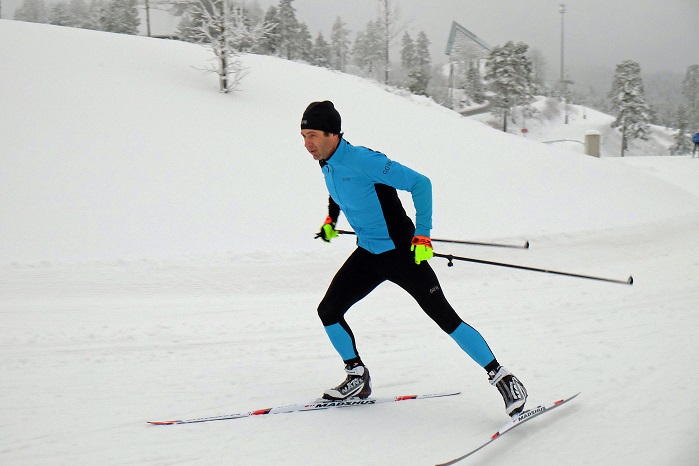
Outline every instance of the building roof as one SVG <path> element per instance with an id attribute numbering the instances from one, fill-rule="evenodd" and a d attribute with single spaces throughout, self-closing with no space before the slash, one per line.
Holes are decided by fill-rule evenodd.
<path id="1" fill-rule="evenodd" d="M 482 47 L 487 51 L 490 51 L 491 47 L 487 43 L 467 29 L 455 21 L 453 21 L 445 53 L 450 56 L 457 34 L 457 33 L 461 33 L 470 39 L 478 45 Z"/>

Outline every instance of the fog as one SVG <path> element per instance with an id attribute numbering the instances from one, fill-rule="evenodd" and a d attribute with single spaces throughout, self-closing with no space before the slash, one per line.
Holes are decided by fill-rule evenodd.
<path id="1" fill-rule="evenodd" d="M 434 63 L 446 61 L 445 50 L 452 21 L 456 21 L 492 46 L 503 44 L 509 40 L 526 42 L 532 49 L 539 49 L 546 60 L 546 69 L 551 80 L 559 77 L 561 62 L 561 23 L 563 18 L 564 40 L 564 62 L 567 75 L 582 67 L 602 67 L 613 70 L 616 64 L 628 58 L 639 62 L 645 73 L 664 71 L 684 73 L 689 65 L 699 63 L 699 0 L 589 0 L 567 1 L 565 15 L 559 13 L 560 0 L 500 0 L 485 2 L 481 0 L 441 0 L 434 2 L 419 0 L 390 0 L 400 11 L 400 22 L 414 38 L 419 31 L 424 31 L 431 42 L 431 55 Z M 328 39 L 334 19 L 339 16 L 353 33 L 363 30 L 369 21 L 377 17 L 378 0 L 295 0 L 293 4 L 297 11 L 297 18 L 306 23 L 314 37 L 320 32 Z M 22 0 L 0 0 L 2 7 L 2 18 L 11 19 Z M 278 4 L 278 0 L 256 0 L 263 9 Z M 395 39 L 397 49 L 393 53 L 396 58 L 401 36 Z M 173 21 L 166 21 L 162 28 L 172 28 Z M 254 4 L 254 0 L 243 0 L 247 5 Z"/>
<path id="2" fill-rule="evenodd" d="M 644 72 L 671 71 L 684 73 L 689 65 L 699 63 L 699 2 L 695 0 L 580 0 L 566 3 L 566 12 L 563 16 L 564 38 L 564 62 L 566 67 L 601 66 L 613 69 L 616 64 L 628 58 L 639 62 Z M 560 0 L 500 0 L 485 2 L 481 0 L 442 0 L 435 2 L 420 0 L 390 0 L 399 7 L 401 21 L 413 37 L 420 31 L 425 31 L 432 44 L 431 52 L 434 63 L 446 59 L 445 50 L 452 21 L 458 22 L 492 46 L 503 44 L 510 40 L 524 42 L 541 51 L 546 59 L 549 73 L 558 76 L 560 71 L 561 27 Z M 334 19 L 339 15 L 352 32 L 362 31 L 368 22 L 377 16 L 378 0 L 296 0 L 297 17 L 306 23 L 314 36 L 321 30 L 327 39 Z M 259 5 L 265 8 L 270 5 L 279 3 L 275 0 L 258 0 Z"/>

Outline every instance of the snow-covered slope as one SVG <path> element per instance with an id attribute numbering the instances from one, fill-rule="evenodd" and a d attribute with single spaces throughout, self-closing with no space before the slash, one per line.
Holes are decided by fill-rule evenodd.
<path id="1" fill-rule="evenodd" d="M 218 414 L 312 399 L 342 378 L 341 364 L 326 338 L 314 310 L 332 276 L 353 246 L 350 237 L 323 244 L 312 238 L 326 214 L 327 195 L 318 167 L 303 148 L 298 125 L 303 108 L 312 100 L 332 99 L 342 114 L 346 139 L 380 151 L 432 177 L 435 201 L 434 236 L 476 240 L 531 241 L 528 252 L 440 246 L 440 251 L 586 274 L 636 279 L 633 287 L 462 263 L 451 269 L 432 259 L 449 299 L 462 316 L 484 334 L 499 358 L 523 379 L 534 403 L 582 391 L 576 402 L 504 440 L 473 461 L 483 464 L 692 464 L 699 454 L 691 427 L 698 403 L 692 388 L 697 385 L 696 341 L 699 263 L 699 160 L 684 157 L 594 158 L 519 136 L 505 134 L 417 97 L 406 97 L 356 77 L 264 56 L 245 55 L 250 72 L 238 94 L 219 95 L 214 76 L 201 73 L 211 55 L 196 45 L 2 20 L 0 24 L 0 333 L 0 411 L 3 415 L 1 464 L 329 464 L 349 458 L 358 464 L 433 464 L 463 452 L 503 423 L 502 401 L 481 372 L 398 288 L 386 283 L 349 313 L 364 358 L 371 367 L 377 396 L 462 389 L 457 398 L 169 428 L 146 426 L 146 419 Z"/>
<path id="2" fill-rule="evenodd" d="M 174 254 L 223 252 L 244 243 L 247 250 L 296 248 L 308 242 L 308 231 L 322 217 L 327 197 L 317 167 L 303 147 L 299 132 L 300 115 L 310 100 L 332 99 L 342 114 L 347 140 L 374 148 L 435 178 L 435 236 L 466 236 L 490 238 L 546 232 L 577 231 L 643 222 L 658 216 L 684 213 L 687 195 L 613 161 L 595 159 L 501 133 L 422 99 L 407 99 L 359 78 L 264 56 L 245 56 L 250 73 L 238 94 L 217 94 L 215 76 L 202 73 L 211 55 L 202 47 L 190 44 L 4 21 L 1 63 L 3 75 L 0 153 L 4 169 L 0 175 L 3 219 L 12 219 L 0 242 L 0 262 L 164 257 Z"/>

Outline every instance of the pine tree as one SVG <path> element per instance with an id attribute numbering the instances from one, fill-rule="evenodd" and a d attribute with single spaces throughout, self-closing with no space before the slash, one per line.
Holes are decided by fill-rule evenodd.
<path id="1" fill-rule="evenodd" d="M 331 64 L 332 56 L 331 48 L 329 44 L 324 38 L 320 31 L 317 37 L 313 46 L 313 57 L 312 64 L 316 66 L 324 67 L 329 68 Z"/>
<path id="2" fill-rule="evenodd" d="M 472 61 L 470 61 L 464 84 L 464 88 L 465 94 L 473 100 L 473 102 L 480 104 L 485 102 L 485 90 L 481 75 L 476 64 Z"/>
<path id="3" fill-rule="evenodd" d="M 74 27 L 89 28 L 89 9 L 87 3 L 83 0 L 71 0 L 68 4 L 68 10 L 73 22 Z"/>
<path id="4" fill-rule="evenodd" d="M 296 55 L 300 55 L 299 52 L 298 38 L 300 25 L 296 17 L 296 11 L 292 4 L 294 0 L 280 0 L 278 7 L 278 21 L 277 30 L 280 37 L 280 55 L 290 60 L 294 59 Z"/>
<path id="5" fill-rule="evenodd" d="M 49 10 L 48 19 L 48 23 L 50 24 L 62 26 L 76 26 L 75 21 L 70 13 L 69 8 L 67 4 L 63 2 L 58 2 L 53 4 Z"/>
<path id="6" fill-rule="evenodd" d="M 103 0 L 91 0 L 86 13 L 86 19 L 82 28 L 94 30 L 101 30 L 100 22 L 100 18 L 103 10 L 105 6 Z"/>
<path id="7" fill-rule="evenodd" d="M 485 78 L 491 91 L 495 94 L 493 98 L 493 113 L 503 116 L 503 131 L 507 132 L 507 117 L 512 107 L 519 105 L 528 105 L 532 95 L 532 64 L 527 55 L 528 45 L 520 42 L 516 44 L 510 41 L 502 46 L 497 46 L 492 49 L 486 63 L 486 73 Z"/>
<path id="8" fill-rule="evenodd" d="M 688 123 L 687 111 L 684 105 L 680 105 L 675 115 L 678 131 L 674 138 L 674 143 L 670 149 L 670 155 L 684 155 L 688 154 L 692 151 L 693 147 L 691 140 L 691 134 L 687 135 Z"/>
<path id="9" fill-rule="evenodd" d="M 429 48 L 430 42 L 423 30 L 418 35 L 415 47 L 415 51 L 414 62 L 409 74 L 410 81 L 409 88 L 413 93 L 420 95 L 426 95 L 428 85 L 430 80 L 431 64 L 431 60 L 429 52 Z"/>
<path id="10" fill-rule="evenodd" d="M 406 72 L 413 68 L 415 61 L 415 44 L 409 33 L 406 31 L 402 37 L 401 60 L 401 65 Z"/>
<path id="11" fill-rule="evenodd" d="M 546 60 L 542 52 L 537 49 L 530 49 L 528 56 L 532 64 L 532 92 L 538 95 L 540 94 L 545 95 L 546 91 L 545 79 L 546 71 Z"/>
<path id="12" fill-rule="evenodd" d="M 364 32 L 359 32 L 356 37 L 352 53 L 355 63 L 360 69 L 365 71 L 368 76 L 375 77 L 384 59 L 382 36 L 377 25 L 374 21 L 369 21 Z"/>
<path id="13" fill-rule="evenodd" d="M 349 30 L 345 28 L 345 24 L 339 16 L 338 16 L 333 24 L 330 37 L 331 57 L 331 67 L 340 71 L 345 71 L 349 60 L 350 50 Z"/>
<path id="14" fill-rule="evenodd" d="M 281 34 L 279 27 L 279 20 L 278 9 L 274 6 L 270 6 L 266 12 L 264 18 L 264 22 L 273 28 L 263 37 L 259 43 L 257 49 L 259 53 L 270 55 L 276 55 L 280 54 L 281 42 L 282 41 Z"/>
<path id="15" fill-rule="evenodd" d="M 612 109 L 617 115 L 616 120 L 610 125 L 614 128 L 619 128 L 622 136 L 621 155 L 623 157 L 630 141 L 634 139 L 646 140 L 650 130 L 650 122 L 652 118 L 652 112 L 645 100 L 644 91 L 640 72 L 640 65 L 636 62 L 629 59 L 617 65 L 609 97 Z"/>
<path id="16" fill-rule="evenodd" d="M 138 28 L 140 24 L 140 20 L 136 4 L 136 0 L 113 0 L 105 6 L 100 16 L 100 29 L 104 31 L 117 33 L 130 34 L 134 35 L 138 33 Z"/>
<path id="17" fill-rule="evenodd" d="M 699 131 L 699 65 L 694 64 L 688 67 L 685 78 L 682 83 L 682 94 L 686 108 L 687 125 L 689 125 L 690 131 Z"/>
<path id="18" fill-rule="evenodd" d="M 20 6 L 15 11 L 13 18 L 15 20 L 29 22 L 44 23 L 47 21 L 48 15 L 47 9 L 44 0 L 24 0 Z"/>
<path id="19" fill-rule="evenodd" d="M 298 58 L 302 61 L 312 64 L 315 59 L 313 41 L 310 31 L 305 23 L 301 22 L 299 25 L 296 42 L 299 52 Z"/>

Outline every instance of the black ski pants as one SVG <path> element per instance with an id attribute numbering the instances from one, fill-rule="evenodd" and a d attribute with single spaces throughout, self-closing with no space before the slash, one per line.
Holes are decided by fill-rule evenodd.
<path id="1" fill-rule="evenodd" d="M 318 308 L 318 314 L 325 327 L 340 323 L 355 340 L 343 316 L 351 306 L 366 296 L 380 284 L 387 280 L 396 284 L 408 292 L 430 318 L 436 322 L 443 331 L 450 334 L 463 322 L 446 299 L 434 271 L 426 260 L 416 265 L 413 254 L 409 247 L 398 248 L 379 254 L 373 254 L 359 246 L 349 257 L 336 274 Z"/>

